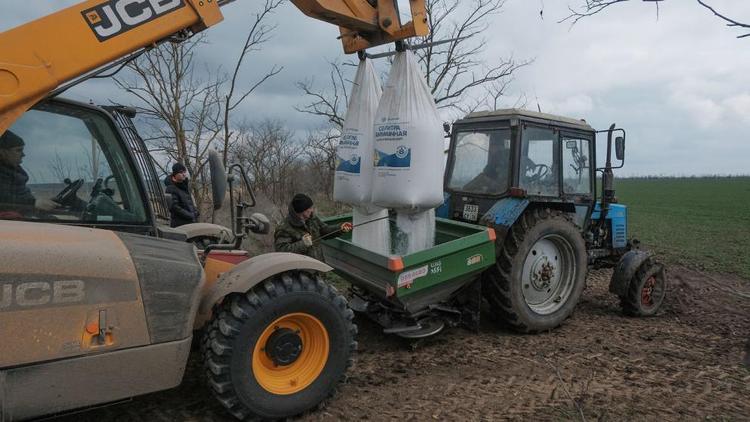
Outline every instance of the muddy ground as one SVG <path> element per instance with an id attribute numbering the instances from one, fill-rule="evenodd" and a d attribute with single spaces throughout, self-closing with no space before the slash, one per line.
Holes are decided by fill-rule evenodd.
<path id="1" fill-rule="evenodd" d="M 730 276 L 711 275 L 674 267 L 669 273 L 669 291 L 662 314 L 645 320 L 622 317 L 617 299 L 607 292 L 610 271 L 593 271 L 575 314 L 560 328 L 541 335 L 518 335 L 498 327 L 485 317 L 479 334 L 455 328 L 415 344 L 381 334 L 376 326 L 361 318 L 357 362 L 347 382 L 324 409 L 299 417 L 300 421 L 355 420 L 458 420 L 463 421 L 512 419 L 543 420 L 695 420 L 699 419 L 750 420 L 750 370 L 741 365 L 744 346 L 750 334 L 750 281 Z M 198 359 L 192 359 L 185 380 L 179 388 L 137 398 L 121 404 L 65 417 L 58 420 L 167 421 L 232 420 L 201 382 L 201 370 Z"/>

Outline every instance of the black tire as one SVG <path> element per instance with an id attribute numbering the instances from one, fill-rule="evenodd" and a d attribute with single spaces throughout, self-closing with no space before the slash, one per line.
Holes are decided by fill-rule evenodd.
<path id="1" fill-rule="evenodd" d="M 532 209 L 525 212 L 510 229 L 502 242 L 496 245 L 497 253 L 496 265 L 486 272 L 483 285 L 486 298 L 500 320 L 516 331 L 528 333 L 550 330 L 558 326 L 571 315 L 584 288 L 587 271 L 587 257 L 585 243 L 578 228 L 560 211 L 548 209 Z M 546 277 L 543 281 L 537 277 Z M 541 248 L 542 252 L 536 253 Z"/>
<path id="2" fill-rule="evenodd" d="M 656 315 L 660 308 L 666 295 L 666 276 L 664 267 L 650 258 L 649 257 L 640 267 L 629 283 L 627 295 L 621 298 L 621 306 L 625 315 L 637 317 L 646 317 Z"/>
<path id="3" fill-rule="evenodd" d="M 323 281 L 320 275 L 301 272 L 287 272 L 264 281 L 246 294 L 234 294 L 227 297 L 215 308 L 213 317 L 207 328 L 204 341 L 204 359 L 208 381 L 217 398 L 231 414 L 240 419 L 279 419 L 294 416 L 319 406 L 332 394 L 352 363 L 353 354 L 357 347 L 356 340 L 357 328 L 353 322 L 353 314 L 346 301 L 334 288 Z M 303 390 L 294 392 L 273 392 L 262 385 L 263 379 L 256 376 L 256 362 L 270 362 L 272 352 L 264 353 L 279 325 L 285 324 L 284 318 L 300 314 L 319 323 L 329 342 L 324 346 L 297 330 L 296 335 L 300 342 L 299 356 L 292 359 L 303 362 L 306 351 L 326 357 L 319 347 L 327 347 L 328 352 L 319 375 L 308 375 L 309 384 L 303 379 L 300 386 Z M 278 364 L 274 361 L 274 367 L 284 369 L 298 363 Z M 263 346 L 257 342 L 271 330 L 271 337 L 265 337 Z M 297 387 L 297 377 L 289 384 Z M 258 373 L 268 369 L 259 368 Z"/>

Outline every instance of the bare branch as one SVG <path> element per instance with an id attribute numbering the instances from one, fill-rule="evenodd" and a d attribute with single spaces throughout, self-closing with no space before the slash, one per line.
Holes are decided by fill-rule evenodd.
<path id="1" fill-rule="evenodd" d="M 709 10 L 716 16 L 725 21 L 728 22 L 727 26 L 733 27 L 750 28 L 750 24 L 741 23 L 722 14 L 718 12 L 712 7 L 701 0 L 696 0 L 700 5 Z M 737 38 L 741 38 L 750 37 L 750 32 L 742 35 L 737 36 Z"/>
<path id="2" fill-rule="evenodd" d="M 585 0 L 585 4 L 575 7 L 568 7 L 570 14 L 566 17 L 558 21 L 558 23 L 569 21 L 572 26 L 582 19 L 595 15 L 603 11 L 607 8 L 616 4 L 628 2 L 632 0 Z M 724 14 L 719 12 L 704 0 L 696 0 L 698 4 L 712 12 L 712 14 L 726 22 L 728 27 L 750 28 L 750 24 L 741 22 L 729 17 Z M 653 3 L 656 9 L 657 18 L 658 20 L 660 3 L 665 0 L 641 0 L 642 2 Z M 741 38 L 750 37 L 750 33 L 746 33 L 736 37 Z"/>

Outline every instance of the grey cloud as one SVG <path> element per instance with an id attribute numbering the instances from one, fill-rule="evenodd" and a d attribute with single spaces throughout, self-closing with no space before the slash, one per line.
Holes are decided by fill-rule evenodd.
<path id="1" fill-rule="evenodd" d="M 693 2 L 663 2 L 658 21 L 653 8 L 633 1 L 570 27 L 555 21 L 566 14 L 568 4 L 578 4 L 578 0 L 544 1 L 544 21 L 539 15 L 540 2 L 510 1 L 484 36 L 488 41 L 487 57 L 513 55 L 518 59 L 535 58 L 535 63 L 517 73 L 506 105 L 512 105 L 520 94 L 526 94 L 529 108 L 535 109 L 537 101 L 544 111 L 584 118 L 596 128 L 605 128 L 613 121 L 628 130 L 627 166 L 618 175 L 750 173 L 750 143 L 748 137 L 750 118 L 750 59 L 750 40 L 736 40 L 734 32 Z M 263 50 L 250 56 L 241 75 L 242 82 L 250 84 L 274 65 L 284 66 L 284 71 L 258 90 L 239 110 L 238 119 L 281 118 L 299 135 L 325 122 L 292 110 L 305 100 L 294 84 L 299 81 L 312 78 L 325 85 L 329 70 L 327 59 L 347 60 L 337 39 L 338 28 L 306 17 L 288 3 L 272 17 L 279 27 Z M 207 45 L 201 48 L 197 57 L 211 69 L 221 66 L 227 72 L 244 38 L 250 17 L 259 2 L 243 0 L 235 2 L 224 8 L 225 22 L 207 31 Z M 45 2 L 16 2 L 0 15 L 0 31 L 30 19 L 78 2 L 74 0 L 58 0 Z M 93 81 L 71 91 L 69 95 L 82 100 L 133 102 L 132 98 L 107 81 Z M 716 0 L 717 6 L 746 21 L 750 20 L 750 3 Z M 385 72 L 387 66 L 379 62 L 378 69 Z"/>

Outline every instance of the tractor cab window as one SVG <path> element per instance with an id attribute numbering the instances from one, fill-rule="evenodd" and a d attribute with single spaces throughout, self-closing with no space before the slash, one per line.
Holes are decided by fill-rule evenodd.
<path id="1" fill-rule="evenodd" d="M 555 163 L 555 153 L 557 149 L 558 135 L 551 129 L 526 126 L 523 131 L 521 148 L 520 183 L 520 187 L 526 190 L 529 195 L 550 196 L 559 196 L 558 177 L 558 169 Z"/>
<path id="2" fill-rule="evenodd" d="M 453 190 L 470 193 L 489 194 L 501 194 L 509 188 L 511 135 L 510 129 L 497 129 L 496 130 L 464 131 L 457 134 L 454 156 L 448 187 Z"/>
<path id="3" fill-rule="evenodd" d="M 562 136 L 563 189 L 564 193 L 578 195 L 591 195 L 591 179 L 590 140 L 574 137 Z"/>
<path id="4" fill-rule="evenodd" d="M 0 218 L 74 223 L 129 224 L 147 222 L 146 213 L 137 182 L 122 146 L 108 120 L 101 114 L 88 108 L 60 103 L 44 103 L 25 113 L 9 130 L 0 136 Z"/>

